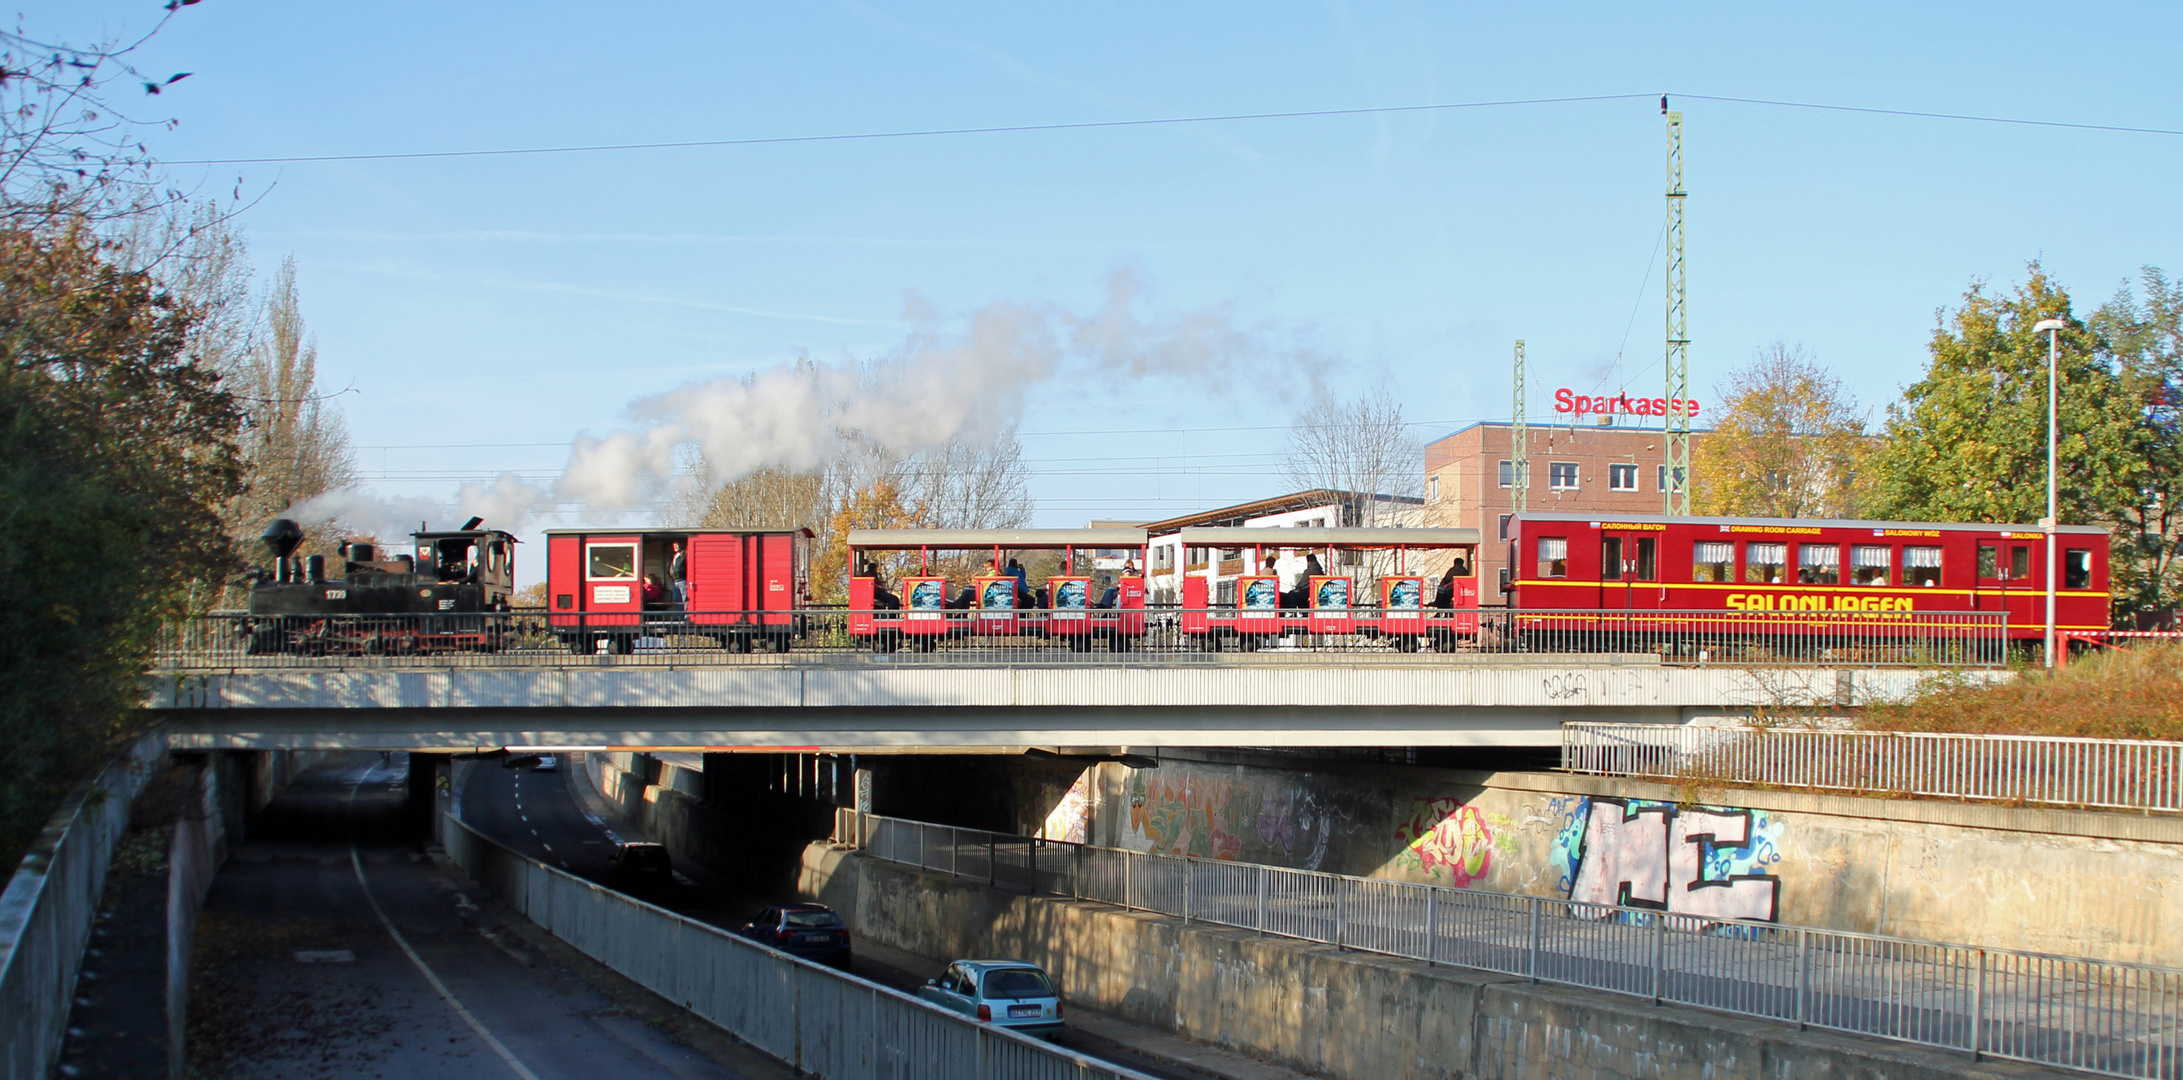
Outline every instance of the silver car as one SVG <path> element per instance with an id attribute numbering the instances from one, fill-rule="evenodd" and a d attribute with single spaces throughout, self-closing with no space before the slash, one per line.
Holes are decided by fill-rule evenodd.
<path id="1" fill-rule="evenodd" d="M 976 1019 L 1026 1034 L 1054 1038 L 1063 1031 L 1062 1003 L 1048 975 L 1035 965 L 1015 959 L 956 960 L 939 978 L 927 980 L 918 993 L 921 998 Z"/>

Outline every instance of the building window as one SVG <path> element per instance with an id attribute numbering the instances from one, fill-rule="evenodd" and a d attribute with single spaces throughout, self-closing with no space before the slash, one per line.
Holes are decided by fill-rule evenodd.
<path id="1" fill-rule="evenodd" d="M 1746 544 L 1745 579 L 1746 583 L 1777 584 L 1783 583 L 1785 577 L 1786 545 L 1782 543 L 1753 542 Z"/>
<path id="2" fill-rule="evenodd" d="M 1887 586 L 1890 582 L 1890 548 L 1883 545 L 1853 545 L 1851 549 L 1851 579 L 1853 584 L 1863 586 Z"/>
<path id="3" fill-rule="evenodd" d="M 1506 541 L 1509 537 L 1509 527 L 1513 514 L 1501 514 L 1499 517 L 1499 540 Z"/>
<path id="4" fill-rule="evenodd" d="M 1565 578 L 1567 574 L 1567 539 L 1559 537 L 1541 537 L 1538 542 L 1538 573 L 1541 578 Z"/>
<path id="5" fill-rule="evenodd" d="M 1428 500 L 1432 502 L 1440 502 L 1440 478 L 1437 474 L 1428 478 Z"/>
<path id="6" fill-rule="evenodd" d="M 1638 490 L 1638 466 L 1634 464 L 1611 464 L 1609 468 L 1610 478 L 1610 490 L 1634 492 Z"/>
<path id="7" fill-rule="evenodd" d="M 1173 569 L 1175 548 L 1167 545 L 1158 545 L 1151 548 L 1153 570 L 1169 571 Z"/>
<path id="8" fill-rule="evenodd" d="M 1669 490 L 1668 473 L 1666 464 L 1656 465 L 1656 491 L 1665 492 Z M 1686 475 L 1682 470 L 1678 470 L 1677 475 L 1678 481 L 1684 479 Z M 1677 488 L 1682 487 L 1679 481 Z"/>
<path id="9" fill-rule="evenodd" d="M 1499 465 L 1499 486 L 1503 488 L 1513 488 L 1515 484 L 1515 472 L 1513 462 L 1509 460 L 1500 460 Z"/>
<path id="10" fill-rule="evenodd" d="M 1550 489 L 1557 491 L 1578 489 L 1579 483 L 1578 464 L 1573 462 L 1551 462 L 1549 469 Z"/>
<path id="11" fill-rule="evenodd" d="M 1838 584 L 1840 580 L 1840 547 L 1832 544 L 1799 544 L 1799 580 L 1800 584 Z"/>
<path id="12" fill-rule="evenodd" d="M 1700 541 L 1693 544 L 1693 582 L 1727 583 L 1733 581 L 1733 544 L 1728 542 Z"/>
<path id="13" fill-rule="evenodd" d="M 1906 546 L 1903 550 L 1905 571 L 1904 584 L 1915 587 L 1938 587 L 1941 581 L 1942 561 L 1942 549 L 1937 546 Z"/>

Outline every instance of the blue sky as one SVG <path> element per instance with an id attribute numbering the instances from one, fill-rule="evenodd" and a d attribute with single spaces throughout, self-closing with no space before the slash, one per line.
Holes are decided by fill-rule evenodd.
<path id="1" fill-rule="evenodd" d="M 1424 435 L 1509 413 L 1509 342 L 1527 339 L 1537 415 L 1557 386 L 1660 393 L 1663 136 L 1656 96 L 1622 100 L 1341 117 L 611 153 L 176 168 L 209 191 L 263 191 L 242 222 L 262 266 L 294 253 L 326 384 L 339 388 L 364 473 L 389 493 L 444 494 L 455 478 L 558 474 L 573 436 L 627 425 L 628 403 L 684 382 L 759 370 L 795 357 L 878 357 L 900 346 L 911 293 L 955 321 L 996 299 L 1095 309 L 1117 270 L 1136 275 L 1151 315 L 1211 309 L 1268 345 L 1269 360 L 1236 376 L 1124 378 L 1070 366 L 1027 389 L 1022 420 L 1043 525 L 1172 513 L 1273 492 L 1282 434 L 1307 376 L 1272 353 L 1307 345 L 1338 391 L 1388 382 Z M 141 58 L 145 69 L 196 73 L 160 100 L 182 123 L 152 144 L 169 161 L 745 138 L 1665 92 L 2182 129 L 2174 56 L 2183 10 L 2173 5 L 922 4 L 309 4 L 208 0 L 184 11 Z M 1686 98 L 1692 379 L 1700 399 L 1766 342 L 1801 343 L 1879 408 L 1920 371 L 1935 313 L 1976 277 L 2012 284 L 2037 257 L 2089 308 L 2148 263 L 2183 270 L 2174 193 L 2183 138 L 1766 107 Z M 24 8 L 31 32 L 77 39 L 146 26 L 158 8 L 146 0 L 73 0 Z"/>

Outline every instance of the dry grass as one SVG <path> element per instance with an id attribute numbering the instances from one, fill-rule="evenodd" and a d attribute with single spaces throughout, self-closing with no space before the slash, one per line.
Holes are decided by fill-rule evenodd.
<path id="1" fill-rule="evenodd" d="M 2090 738 L 2183 740 L 2183 646 L 2148 641 L 2127 648 L 2101 650 L 2050 676 L 2042 667 L 2018 670 L 2016 679 L 1990 685 L 1946 678 L 1907 702 L 1875 705 L 1864 710 L 1857 726 L 1870 730 L 2086 737 Z"/>

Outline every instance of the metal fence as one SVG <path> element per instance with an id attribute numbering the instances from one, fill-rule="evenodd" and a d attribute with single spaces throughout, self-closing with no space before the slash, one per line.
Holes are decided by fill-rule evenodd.
<path id="1" fill-rule="evenodd" d="M 911 614 L 818 609 L 770 613 L 657 611 L 613 617 L 532 612 L 277 617 L 215 612 L 169 625 L 162 637 L 155 663 L 166 671 L 287 667 L 545 667 L 830 664 L 1219 664 L 1248 653 L 1268 660 L 1336 654 L 1348 660 L 1435 664 L 1517 654 L 1604 655 L 1674 664 L 1996 666 L 2006 658 L 2006 629 L 2000 613 L 1746 612 L 1426 610 L 1398 620 L 1371 608 L 1331 614 L 1306 610 L 1245 613 L 1226 609 L 1092 612 L 1077 622 L 1035 610 L 996 620 L 987 613 L 956 611 Z"/>
<path id="2" fill-rule="evenodd" d="M 1233 928 L 1726 1012 L 1988 1056 L 2145 1080 L 2183 1077 L 2183 970 L 1595 904 L 1070 844 L 839 811 L 834 838 L 874 857 L 1016 888 L 1102 902 Z"/>
<path id="3" fill-rule="evenodd" d="M 959 1015 L 881 985 L 766 948 L 719 929 L 612 891 L 513 852 L 448 816 L 444 835 L 448 854 L 469 876 L 569 945 L 808 1076 L 830 1080 L 919 1080 L 935 1076 L 1008 1080 L 1153 1080 L 1141 1073 Z"/>
<path id="4" fill-rule="evenodd" d="M 1575 772 L 1910 795 L 2109 809 L 2183 811 L 2183 742 L 2113 740 L 2036 736 L 1913 733 L 1782 727 L 1717 727 L 1571 722 L 1562 727 L 1562 768 Z"/>

